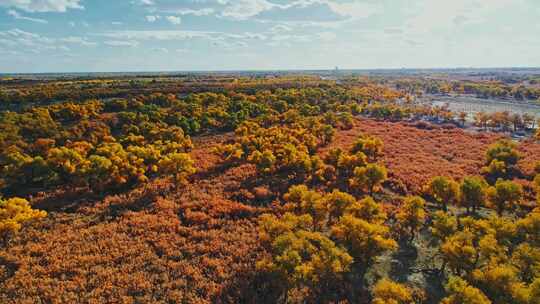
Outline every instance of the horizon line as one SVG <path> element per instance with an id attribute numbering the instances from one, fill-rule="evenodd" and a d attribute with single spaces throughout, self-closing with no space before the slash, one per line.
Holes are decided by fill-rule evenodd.
<path id="1" fill-rule="evenodd" d="M 325 69 L 242 69 L 193 70 L 156 70 L 110 71 L 80 71 L 58 72 L 0 72 L 0 76 L 13 75 L 40 75 L 63 74 L 130 74 L 175 73 L 232 73 L 251 72 L 253 73 L 262 72 L 320 72 L 325 71 L 338 72 L 371 71 L 408 71 L 459 70 L 536 70 L 536 69 L 540 70 L 540 66 L 501 66 L 499 67 L 432 67 L 416 68 L 412 67 L 390 68 L 338 68 L 340 67 Z"/>

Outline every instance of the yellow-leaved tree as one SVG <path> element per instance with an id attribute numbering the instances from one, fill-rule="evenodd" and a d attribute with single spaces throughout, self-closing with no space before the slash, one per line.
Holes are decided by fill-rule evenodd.
<path id="1" fill-rule="evenodd" d="M 184 183 L 188 177 L 196 172 L 196 170 L 194 166 L 194 162 L 191 158 L 188 153 L 170 153 L 158 162 L 159 171 L 165 174 L 173 175 L 179 183 Z"/>
<path id="2" fill-rule="evenodd" d="M 512 181 L 507 181 L 500 179 L 496 182 L 495 186 L 488 189 L 489 206 L 495 210 L 500 217 L 505 210 L 512 210 L 516 208 L 522 198 L 523 194 L 523 190 L 522 186 Z"/>
<path id="3" fill-rule="evenodd" d="M 259 223 L 261 240 L 268 248 L 271 255 L 257 262 L 257 269 L 261 270 L 268 274 L 281 285 L 280 287 L 286 299 L 289 291 L 293 288 L 302 288 L 307 287 L 314 292 L 320 291 L 319 295 L 324 297 L 323 287 L 340 281 L 343 275 L 348 272 L 353 259 L 342 247 L 337 245 L 322 233 L 313 231 L 313 219 L 307 214 L 300 216 L 291 213 L 287 213 L 280 218 L 267 214 L 261 216 Z"/>
<path id="4" fill-rule="evenodd" d="M 388 279 L 380 279 L 373 288 L 373 299 L 372 304 L 410 304 L 414 303 L 413 296 L 411 290 L 407 286 L 392 281 Z"/>
<path id="5" fill-rule="evenodd" d="M 30 221 L 46 217 L 47 213 L 43 211 L 32 209 L 28 201 L 22 198 L 0 199 L 0 234 L 5 242 L 8 236 L 20 230 L 23 224 Z"/>
<path id="6" fill-rule="evenodd" d="M 441 301 L 441 304 L 491 304 L 491 302 L 482 291 L 475 287 L 468 284 L 468 282 L 464 280 L 459 277 L 451 277 L 446 285 L 446 289 L 448 296 Z"/>
<path id="7" fill-rule="evenodd" d="M 350 153 L 362 152 L 372 161 L 381 156 L 383 152 L 383 141 L 379 138 L 367 135 L 361 135 L 354 143 Z"/>
<path id="8" fill-rule="evenodd" d="M 348 252 L 354 257 L 355 261 L 360 267 L 360 271 L 365 271 L 365 269 L 371 265 L 376 257 L 381 255 L 386 251 L 392 251 L 396 250 L 398 246 L 395 240 L 391 238 L 389 228 L 383 224 L 375 223 L 371 223 L 355 217 L 351 215 L 344 215 L 336 225 L 332 227 L 332 236 L 347 248 Z"/>
<path id="9" fill-rule="evenodd" d="M 375 164 L 369 164 L 364 167 L 357 167 L 354 169 L 353 176 L 349 181 L 351 188 L 357 191 L 372 194 L 379 189 L 380 185 L 387 179 L 387 171 L 385 167 L 381 165 Z"/>
<path id="10" fill-rule="evenodd" d="M 423 225 L 425 221 L 426 216 L 425 207 L 425 201 L 421 197 L 415 196 L 405 198 L 404 202 L 400 207 L 396 215 L 396 219 L 400 230 L 402 231 L 404 236 L 408 236 L 410 241 L 412 241 L 416 235 L 418 230 L 420 230 Z"/>
<path id="11" fill-rule="evenodd" d="M 460 190 L 459 184 L 452 179 L 448 177 L 440 176 L 435 177 L 428 183 L 426 191 L 433 197 L 436 202 L 442 206 L 444 211 L 447 211 L 447 205 L 456 203 L 458 201 Z"/>

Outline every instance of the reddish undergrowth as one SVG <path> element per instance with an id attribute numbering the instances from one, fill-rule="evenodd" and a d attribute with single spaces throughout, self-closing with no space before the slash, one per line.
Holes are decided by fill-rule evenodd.
<path id="1" fill-rule="evenodd" d="M 250 165 L 224 167 L 211 152 L 213 146 L 229 138 L 231 134 L 224 136 L 210 136 L 193 139 L 197 148 L 191 153 L 199 170 L 188 185 L 177 185 L 168 180 L 160 179 L 124 194 L 112 195 L 94 201 L 87 199 L 79 205 L 77 201 L 64 202 L 71 208 L 55 207 L 48 218 L 24 230 L 14 238 L 8 248 L 0 251 L 0 303 L 10 303 L 14 298 L 19 303 L 217 303 L 261 303 L 256 294 L 264 284 L 258 281 L 253 266 L 262 253 L 257 236 L 256 218 L 267 208 L 251 203 L 253 199 L 264 195 L 264 191 L 254 186 L 255 169 Z M 410 192 L 418 191 L 427 180 L 436 175 L 445 175 L 460 179 L 465 175 L 478 174 L 486 148 L 500 136 L 488 133 L 472 134 L 457 128 L 427 130 L 404 122 L 392 123 L 363 119 L 357 121 L 353 129 L 338 132 L 333 143 L 320 153 L 334 147 L 349 148 L 360 132 L 380 137 L 385 143 L 384 163 L 388 166 L 392 183 L 403 185 Z M 527 173 L 532 170 L 531 164 L 540 158 L 540 145 L 527 141 L 520 149 L 524 158 L 519 164 Z"/>
<path id="2" fill-rule="evenodd" d="M 479 174 L 479 170 L 484 164 L 484 156 L 488 145 L 498 139 L 500 135 L 489 133 L 483 133 L 473 134 L 458 128 L 444 128 L 433 126 L 426 130 L 425 125 L 416 125 L 404 122 L 385 122 L 366 119 L 359 119 L 353 129 L 338 133 L 335 140 L 326 150 L 336 147 L 348 149 L 360 133 L 367 133 L 381 138 L 384 143 L 384 163 L 388 167 L 390 179 L 395 183 L 405 185 L 407 192 L 418 192 L 431 177 L 440 175 L 452 177 L 458 179 L 466 175 Z"/>
<path id="3" fill-rule="evenodd" d="M 165 180 L 157 180 L 146 186 L 121 195 L 109 196 L 91 205 L 86 204 L 77 210 L 51 212 L 49 218 L 26 230 L 14 239 L 8 249 L 0 253 L 0 302 L 9 303 L 10 299 L 17 299 L 17 303 L 136 303 L 185 303 L 236 302 L 229 297 L 240 294 L 249 295 L 243 288 L 249 289 L 253 266 L 260 253 L 255 222 L 259 209 L 230 200 L 225 192 L 238 188 L 241 182 L 255 171 L 246 166 L 235 168 L 216 168 L 216 160 L 209 151 L 218 140 L 207 138 L 199 141 L 199 148 L 192 152 L 202 172 L 188 185 L 175 185 Z"/>

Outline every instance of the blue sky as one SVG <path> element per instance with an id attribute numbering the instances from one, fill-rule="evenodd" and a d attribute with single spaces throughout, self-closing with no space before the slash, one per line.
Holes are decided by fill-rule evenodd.
<path id="1" fill-rule="evenodd" d="M 293 69 L 374 68 L 479 67 L 540 66 L 540 0 L 0 0 L 0 73 L 36 72 L 198 70 Z"/>

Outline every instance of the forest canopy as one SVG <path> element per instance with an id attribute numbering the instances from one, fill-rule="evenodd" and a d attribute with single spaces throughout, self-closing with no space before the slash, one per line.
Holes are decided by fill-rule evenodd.
<path id="1" fill-rule="evenodd" d="M 0 99 L 0 302 L 5 303 L 369 303 L 451 303 L 540 304 L 540 147 L 535 117 L 528 113 L 492 112 L 464 113 L 426 102 L 424 96 L 478 95 L 531 102 L 539 97 L 534 87 L 505 82 L 395 76 L 325 78 L 312 75 L 248 76 L 207 75 L 151 79 L 107 78 L 40 81 L 1 81 Z"/>

